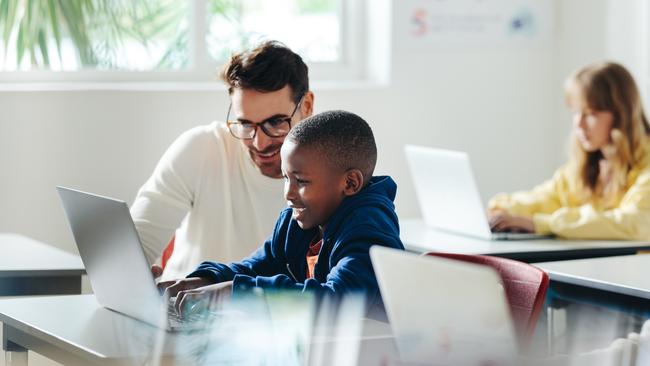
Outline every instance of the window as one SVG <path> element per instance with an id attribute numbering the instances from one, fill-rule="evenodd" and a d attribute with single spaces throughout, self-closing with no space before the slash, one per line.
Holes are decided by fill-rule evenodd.
<path id="1" fill-rule="evenodd" d="M 184 68 L 187 64 L 188 2 L 178 1 L 138 1 L 134 2 L 120 1 L 33 1 L 3 0 L 1 9 L 5 31 L 0 54 L 3 59 L 3 71 L 29 71 L 33 70 L 74 71 L 84 69 L 107 70 L 171 70 Z"/>
<path id="2" fill-rule="evenodd" d="M 209 3 L 207 40 L 208 50 L 213 59 L 219 61 L 225 60 L 232 49 L 240 49 L 248 47 L 267 35 L 280 40 L 284 40 L 306 60 L 314 62 L 337 62 L 340 58 L 340 1 L 334 0 L 259 0 L 249 1 L 231 1 L 226 7 L 223 1 L 213 1 Z"/>
<path id="3" fill-rule="evenodd" d="M 357 35 L 362 24 L 359 20 L 361 1 L 329 0 L 105 0 L 68 0 L 64 1 L 26 0 L 0 0 L 0 81 L 213 81 L 218 67 L 234 52 L 247 48 L 265 39 L 276 39 L 282 41 L 303 57 L 316 77 L 326 78 L 332 74 L 350 77 L 359 74 L 358 50 L 361 43 Z"/>

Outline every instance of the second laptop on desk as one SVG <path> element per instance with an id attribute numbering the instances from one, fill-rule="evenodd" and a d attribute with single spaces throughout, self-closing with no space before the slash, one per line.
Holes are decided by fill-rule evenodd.
<path id="1" fill-rule="evenodd" d="M 468 155 L 462 152 L 407 145 L 405 150 L 416 192 L 425 223 L 430 227 L 458 234 L 471 236 L 487 240 L 526 240 L 546 238 L 550 236 L 528 233 L 492 232 L 475 182 Z"/>

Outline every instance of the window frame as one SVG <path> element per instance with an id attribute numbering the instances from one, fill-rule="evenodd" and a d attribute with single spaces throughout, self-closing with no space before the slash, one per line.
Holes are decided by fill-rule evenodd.
<path id="1" fill-rule="evenodd" d="M 27 71 L 0 71 L 0 90 L 27 89 L 31 90 L 82 89 L 102 89 L 102 85 L 108 89 L 192 89 L 222 89 L 221 83 L 215 83 L 218 78 L 218 72 L 221 65 L 211 59 L 205 46 L 205 34 L 207 34 L 207 0 L 192 0 L 190 10 L 190 40 L 189 44 L 190 64 L 187 70 L 153 71 L 104 70 L 50 71 L 41 70 Z M 341 0 L 339 14 L 341 21 L 341 60 L 334 62 L 308 62 L 311 81 L 361 81 L 365 76 L 365 59 L 366 15 L 365 8 L 367 0 Z"/>

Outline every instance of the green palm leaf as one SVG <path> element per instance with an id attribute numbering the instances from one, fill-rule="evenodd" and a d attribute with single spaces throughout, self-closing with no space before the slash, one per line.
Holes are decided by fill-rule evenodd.
<path id="1" fill-rule="evenodd" d="M 0 0 L 0 19 L 3 24 L 4 22 L 3 33 L 3 40 L 5 45 L 9 43 L 9 38 L 11 35 L 17 10 L 17 1 L 7 0 Z"/>
<path id="2" fill-rule="evenodd" d="M 44 65 L 48 66 L 50 65 L 48 49 L 48 48 L 44 30 L 40 30 L 38 34 L 38 43 L 43 60 Z"/>
<path id="3" fill-rule="evenodd" d="M 136 47 L 158 57 L 152 67 L 171 68 L 188 65 L 189 34 L 187 18 L 192 0 L 140 0 L 136 1 L 122 0 L 0 0 L 0 25 L 1 39 L 0 50 L 4 49 L 5 59 L 12 56 L 18 68 L 50 68 L 53 60 L 59 59 L 61 65 L 71 56 L 77 58 L 77 64 L 87 67 L 116 68 L 124 59 L 123 50 Z M 225 17 L 236 18 L 243 7 L 239 1 L 229 0 L 208 0 L 207 6 L 214 12 L 219 12 Z M 75 52 L 71 55 L 69 45 L 73 46 Z M 160 49 L 161 44 L 165 45 L 165 49 Z M 30 66 L 25 62 L 27 56 Z"/>
<path id="4" fill-rule="evenodd" d="M 50 26 L 52 30 L 52 32 L 57 48 L 57 52 L 61 61 L 62 61 L 61 56 L 62 49 L 61 48 L 61 33 L 59 19 L 58 4 L 53 0 L 47 0 L 47 6 L 45 10 L 49 15 Z"/>

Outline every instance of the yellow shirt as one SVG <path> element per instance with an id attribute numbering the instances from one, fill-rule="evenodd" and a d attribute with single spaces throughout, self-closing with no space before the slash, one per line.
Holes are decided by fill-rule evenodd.
<path id="1" fill-rule="evenodd" d="M 566 165 L 560 168 L 549 181 L 544 182 L 530 191 L 507 194 L 498 194 L 488 204 L 489 209 L 503 209 L 511 214 L 529 217 L 533 219 L 537 233 L 544 234 L 552 233 L 561 237 L 579 239 L 605 239 L 650 240 L 650 142 L 646 141 L 641 159 L 628 173 L 626 188 L 624 194 L 611 206 L 605 208 L 598 197 L 585 201 L 580 199 L 582 195 L 576 178 Z"/>

